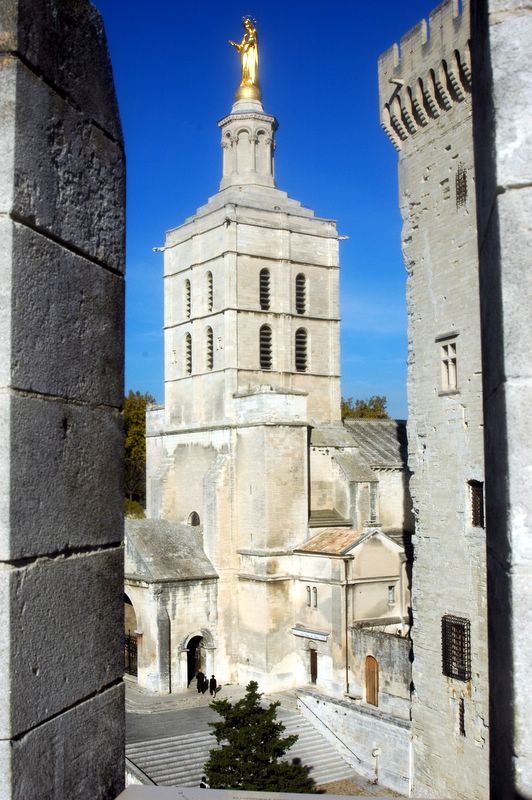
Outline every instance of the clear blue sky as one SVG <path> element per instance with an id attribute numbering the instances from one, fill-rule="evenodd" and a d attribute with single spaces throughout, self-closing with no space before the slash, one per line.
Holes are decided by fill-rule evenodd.
<path id="1" fill-rule="evenodd" d="M 128 188 L 127 235 L 126 387 L 150 392 L 163 402 L 162 255 L 152 253 L 152 247 L 163 244 L 165 231 L 181 223 L 217 191 L 221 173 L 221 152 L 217 121 L 229 112 L 239 79 L 238 55 L 226 40 L 242 38 L 242 14 L 255 16 L 260 38 L 260 76 L 265 110 L 278 118 L 276 176 L 278 187 L 323 217 L 337 219 L 339 233 L 351 237 L 341 244 L 342 390 L 344 396 L 386 395 L 392 416 L 406 417 L 406 341 L 405 274 L 400 249 L 400 218 L 397 201 L 397 155 L 378 123 L 377 56 L 429 12 L 435 3 L 419 0 L 383 0 L 371 4 L 357 0 L 275 0 L 183 2 L 176 0 L 92 0 L 103 14 L 111 55 L 126 144 Z"/>

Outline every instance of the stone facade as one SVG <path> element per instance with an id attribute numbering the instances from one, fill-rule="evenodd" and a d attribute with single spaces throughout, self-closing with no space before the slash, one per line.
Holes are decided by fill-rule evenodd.
<path id="1" fill-rule="evenodd" d="M 407 290 L 409 351 L 408 390 L 409 412 L 409 464 L 412 471 L 411 489 L 415 516 L 413 591 L 413 685 L 412 715 L 414 795 L 484 798 L 488 795 L 488 668 L 486 612 L 486 544 L 483 514 L 484 465 L 479 290 L 471 93 L 469 4 L 463 1 L 461 14 L 454 0 L 446 0 L 431 13 L 428 26 L 424 20 L 379 58 L 380 101 L 382 125 L 399 152 L 400 205 L 403 218 L 403 251 L 408 274 Z"/>
<path id="2" fill-rule="evenodd" d="M 100 16 L 89 2 L 2 0 L 0 7 L 0 219 L 2 291 L 0 299 L 1 392 L 0 409 L 2 475 L 0 557 L 0 799 L 83 798 L 115 798 L 124 785 L 124 746 L 122 624 L 122 452 L 124 209 L 124 152 L 110 65 Z"/>

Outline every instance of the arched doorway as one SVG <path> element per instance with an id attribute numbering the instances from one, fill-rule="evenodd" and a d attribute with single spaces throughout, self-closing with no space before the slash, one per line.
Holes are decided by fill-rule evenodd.
<path id="1" fill-rule="evenodd" d="M 374 657 L 369 654 L 366 659 L 365 667 L 366 675 L 366 702 L 378 707 L 379 676 L 378 673 L 378 663 Z"/>
<path id="2" fill-rule="evenodd" d="M 124 648 L 125 672 L 130 675 L 137 677 L 138 671 L 137 627 L 137 620 L 133 605 L 129 597 L 124 593 Z"/>
<path id="3" fill-rule="evenodd" d="M 193 679 L 198 671 L 206 672 L 205 654 L 203 646 L 203 637 L 198 635 L 191 638 L 188 643 L 187 654 L 187 684 L 188 686 Z"/>

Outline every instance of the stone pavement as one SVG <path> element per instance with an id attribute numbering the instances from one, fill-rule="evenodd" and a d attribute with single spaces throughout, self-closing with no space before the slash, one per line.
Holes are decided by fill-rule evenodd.
<path id="1" fill-rule="evenodd" d="M 194 684 L 184 692 L 163 696 L 153 695 L 140 688 L 131 678 L 126 677 L 126 756 L 158 785 L 169 786 L 198 787 L 203 771 L 203 766 L 213 745 L 208 723 L 218 717 L 209 705 L 212 699 L 209 694 L 198 694 Z M 298 757 L 313 768 L 312 774 L 317 783 L 330 793 L 360 796 L 392 796 L 392 793 L 369 783 L 354 772 L 338 753 L 332 744 L 321 736 L 296 710 L 296 693 L 288 692 L 264 697 L 267 702 L 278 700 L 282 703 L 278 715 L 285 725 L 288 733 L 295 733 L 300 737 L 290 752 L 290 757 Z M 218 697 L 224 697 L 233 702 L 244 696 L 245 687 L 229 685 L 223 687 Z"/>

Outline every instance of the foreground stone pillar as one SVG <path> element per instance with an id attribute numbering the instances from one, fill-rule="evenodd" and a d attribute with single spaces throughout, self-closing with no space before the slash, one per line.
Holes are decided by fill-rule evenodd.
<path id="1" fill-rule="evenodd" d="M 114 798 L 123 787 L 122 516 L 122 449 L 120 411 L 123 388 L 124 154 L 111 72 L 100 15 L 87 0 L 0 0 L 0 709 L 0 799 Z"/>
<path id="2" fill-rule="evenodd" d="M 532 403 L 532 319 L 530 311 L 532 303 L 532 128 L 529 121 L 532 104 L 532 7 L 520 0 L 478 0 L 472 8 L 474 135 L 476 168 L 483 362 L 486 475 L 486 510 L 488 558 L 488 603 L 490 682 L 491 796 L 495 798 L 532 797 L 532 693 L 529 687 L 532 673 L 531 609 L 532 605 L 532 497 L 531 493 Z"/>

